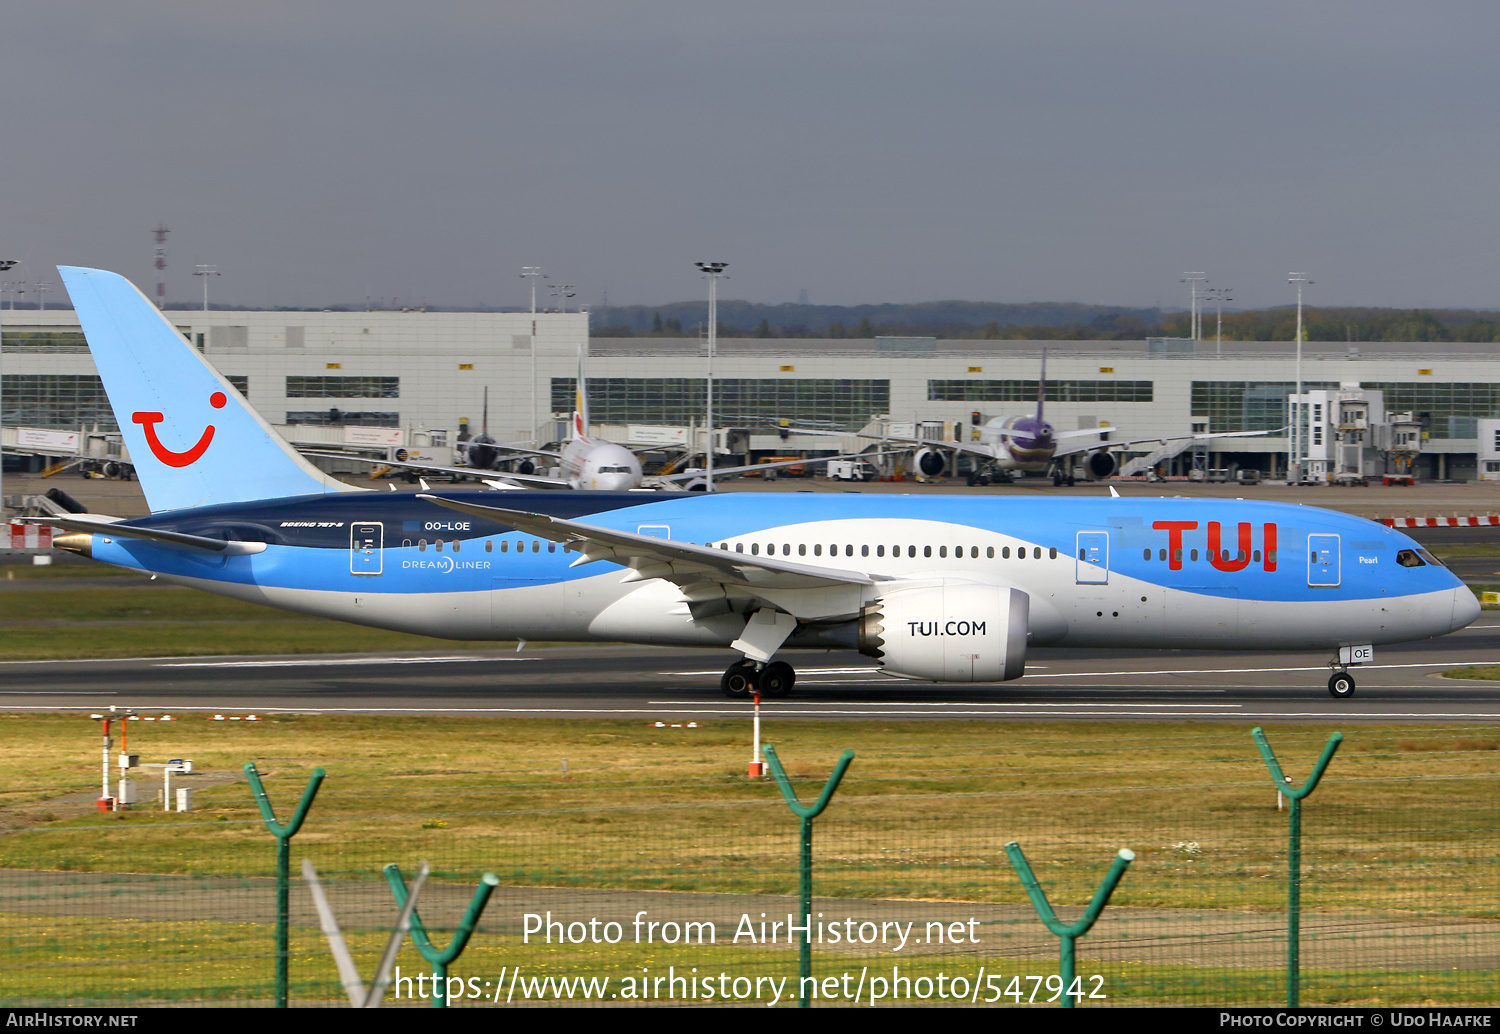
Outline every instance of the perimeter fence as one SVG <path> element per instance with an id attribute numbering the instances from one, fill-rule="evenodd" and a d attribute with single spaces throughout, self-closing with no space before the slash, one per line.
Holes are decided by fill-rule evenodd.
<path id="1" fill-rule="evenodd" d="M 1277 1005 L 1286 1003 L 1288 822 L 1249 736 L 1241 732 L 1170 778 L 1133 779 L 1129 764 L 1059 747 L 1056 764 L 997 770 L 994 753 L 925 749 L 857 757 L 813 833 L 812 1004 L 1057 1004 L 1058 940 L 1041 925 L 1005 849 L 1018 841 L 1063 920 L 1079 916 L 1121 847 L 1137 856 L 1093 930 L 1078 942 L 1079 1005 Z M 495 772 L 465 771 L 461 795 L 443 787 L 453 776 L 425 771 L 373 798 L 356 765 L 325 761 L 330 776 L 291 847 L 292 868 L 312 860 L 364 979 L 369 981 L 398 911 L 383 868 L 395 862 L 409 878 L 423 859 L 432 866 L 418 909 L 435 944 L 447 944 L 485 872 L 499 879 L 466 952 L 448 968 L 451 1005 L 796 1004 L 799 825 L 772 783 L 730 786 L 728 778 L 656 780 L 641 772 L 603 784 L 535 779 L 529 792 Z M 52 823 L 0 836 L 0 1002 L 10 1005 L 273 1004 L 275 972 L 275 846 L 243 783 L 203 792 L 205 807 L 190 814 L 99 815 Z M 1301 1005 L 1493 1005 L 1500 985 L 1500 774 L 1494 740 L 1446 736 L 1433 744 L 1391 742 L 1361 752 L 1355 734 L 1302 809 Z M 292 880 L 288 993 L 292 1005 L 343 1005 L 341 985 L 305 884 Z M 431 1005 L 430 970 L 406 939 L 388 1004 Z M 1288 777 L 1304 779 L 1327 732 L 1271 732 Z M 808 757 L 780 748 L 804 802 L 821 791 L 836 756 Z M 261 766 L 280 814 L 290 815 L 311 765 Z"/>

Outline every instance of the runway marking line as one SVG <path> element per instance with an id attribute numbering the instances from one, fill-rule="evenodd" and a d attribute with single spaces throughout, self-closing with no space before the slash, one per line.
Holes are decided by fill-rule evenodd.
<path id="1" fill-rule="evenodd" d="M 611 715 L 654 717 L 699 715 L 744 718 L 749 714 L 746 708 L 675 708 L 660 711 L 643 708 L 592 709 L 582 708 L 397 708 L 390 707 L 344 708 L 276 707 L 256 706 L 257 713 L 314 714 L 330 713 L 401 714 Z M 1367 720 L 1385 719 L 1462 720 L 1500 719 L 1500 713 L 1480 712 L 1399 712 L 1377 711 L 1355 712 L 1202 711 L 1176 713 L 1182 717 L 1253 719 L 1308 719 L 1326 722 L 1332 718 Z M 1082 712 L 1055 711 L 1054 717 L 1160 717 L 1161 711 L 1126 712 L 1116 711 Z M 853 710 L 838 712 L 810 710 L 802 712 L 777 706 L 776 714 L 812 717 L 835 714 L 862 718 L 876 713 L 889 718 L 894 713 Z M 965 712 L 943 711 L 929 709 L 906 712 L 902 716 L 919 717 L 964 716 Z M 19 705 L 8 710 L 91 710 L 85 706 Z M 241 708 L 222 704 L 215 707 L 173 705 L 173 711 L 205 711 L 220 712 Z M 1047 715 L 1047 705 L 1037 705 L 1035 710 L 1015 710 L 1015 716 Z M 997 711 L 974 711 L 973 716 L 1002 716 Z"/>
<path id="2" fill-rule="evenodd" d="M 359 658 L 325 659 L 288 659 L 245 661 L 198 661 L 159 663 L 151 666 L 159 668 L 197 668 L 282 667 L 357 665 L 392 664 L 419 664 L 468 662 L 522 662 L 541 661 L 541 657 L 503 657 L 499 658 L 458 656 L 439 657 Z"/>
<path id="3" fill-rule="evenodd" d="M 1145 670 L 1122 671 L 1054 673 L 1042 675 L 1027 675 L 1022 678 L 1117 677 L 1122 676 L 1200 674 L 1320 671 L 1332 670 L 1328 664 L 1309 666 L 1262 668 Z M 1352 666 L 1350 670 L 1369 670 L 1411 668 L 1489 665 L 1500 664 L 1496 660 L 1468 661 L 1451 661 L 1398 664 L 1368 664 Z"/>

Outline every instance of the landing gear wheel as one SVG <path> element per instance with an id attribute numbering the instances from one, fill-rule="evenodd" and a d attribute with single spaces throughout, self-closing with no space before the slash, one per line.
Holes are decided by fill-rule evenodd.
<path id="1" fill-rule="evenodd" d="M 769 698 L 778 698 L 788 696 L 795 683 L 795 672 L 791 665 L 784 662 L 772 662 L 759 672 L 758 682 L 762 695 Z"/>
<path id="2" fill-rule="evenodd" d="M 1054 473 L 1052 479 L 1054 487 L 1061 487 L 1063 484 L 1063 479 L 1062 475 Z"/>
<path id="3" fill-rule="evenodd" d="M 721 678 L 721 689 L 726 696 L 732 699 L 744 699 L 753 694 L 757 684 L 757 672 L 753 663 L 748 661 L 739 661 L 729 666 Z"/>
<path id="4" fill-rule="evenodd" d="M 1356 687 L 1355 680 L 1349 672 L 1338 672 L 1331 676 L 1328 682 L 1328 690 L 1333 697 L 1343 699 L 1350 697 L 1354 694 Z"/>

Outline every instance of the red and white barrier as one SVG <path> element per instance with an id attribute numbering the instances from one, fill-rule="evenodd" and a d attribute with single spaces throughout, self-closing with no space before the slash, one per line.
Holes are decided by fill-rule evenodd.
<path id="1" fill-rule="evenodd" d="M 50 550 L 52 546 L 53 528 L 49 525 L 14 522 L 8 522 L 9 530 L 9 548 L 13 550 L 26 550 L 31 551 Z"/>
<path id="2" fill-rule="evenodd" d="M 1457 528 L 1480 527 L 1500 527 L 1500 515 L 1486 515 L 1463 517 L 1400 517 L 1374 518 L 1377 522 L 1393 528 Z"/>

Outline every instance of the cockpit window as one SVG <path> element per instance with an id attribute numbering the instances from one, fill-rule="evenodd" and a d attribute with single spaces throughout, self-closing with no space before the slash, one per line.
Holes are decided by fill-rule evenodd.
<path id="1" fill-rule="evenodd" d="M 1429 551 L 1425 549 L 1419 548 L 1416 551 L 1420 557 L 1433 566 L 1446 566 L 1444 563 Z"/>
<path id="2" fill-rule="evenodd" d="M 1426 566 L 1426 563 L 1422 557 L 1418 555 L 1418 551 L 1410 549 L 1405 549 L 1398 552 L 1396 558 L 1398 565 L 1405 567 L 1417 567 Z"/>

